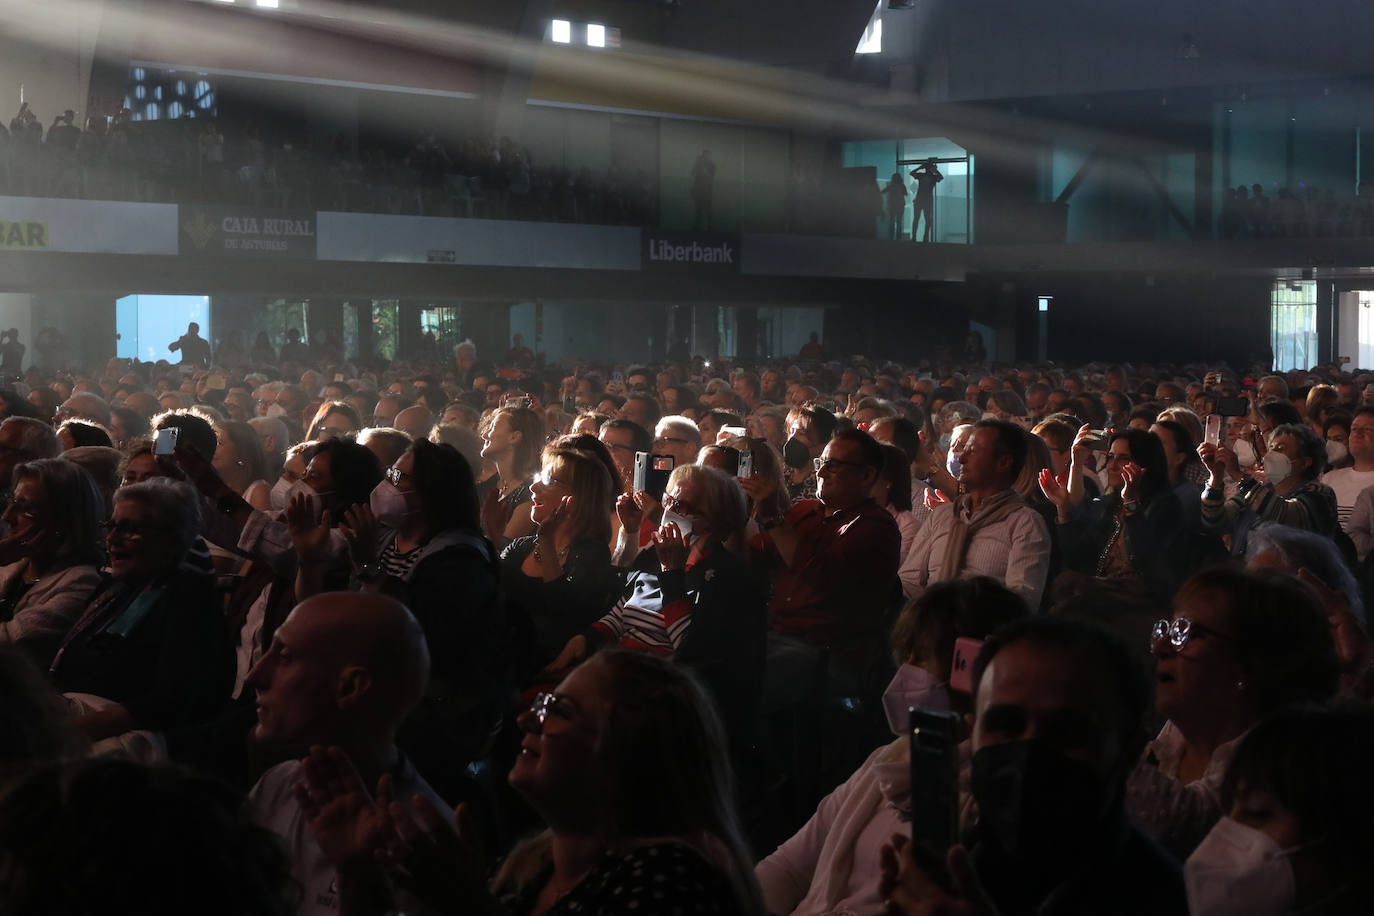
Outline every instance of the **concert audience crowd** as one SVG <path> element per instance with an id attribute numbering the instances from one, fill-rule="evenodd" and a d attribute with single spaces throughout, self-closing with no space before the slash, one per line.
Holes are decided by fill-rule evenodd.
<path id="1" fill-rule="evenodd" d="M 0 388 L 0 905 L 6 912 L 602 914 L 1353 914 L 1373 911 L 1374 646 L 1365 613 L 1374 587 L 1374 373 L 1324 366 L 1281 374 L 1223 366 L 874 363 L 825 359 L 817 342 L 797 360 L 551 366 L 522 346 L 486 362 L 466 340 L 449 360 L 365 365 L 314 351 L 296 335 L 289 351 L 218 352 L 207 367 L 111 359 L 104 367 L 31 368 Z"/>

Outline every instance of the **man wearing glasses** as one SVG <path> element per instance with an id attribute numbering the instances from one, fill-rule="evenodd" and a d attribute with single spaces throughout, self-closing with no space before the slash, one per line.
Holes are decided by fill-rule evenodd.
<path id="1" fill-rule="evenodd" d="M 1047 526 L 1040 514 L 1026 504 L 1012 487 L 1029 455 L 1026 434 L 1019 426 L 1003 420 L 979 420 L 962 453 L 958 480 L 962 491 L 953 501 L 939 506 L 917 534 L 899 572 L 907 598 L 916 599 L 930 583 L 979 575 L 995 578 L 1026 601 L 1033 610 L 1041 605 L 1052 546 Z"/>
<path id="2" fill-rule="evenodd" d="M 770 570 L 775 585 L 769 612 L 769 647 L 766 694 L 800 682 L 792 678 L 805 677 L 817 647 L 832 648 L 831 684 L 842 685 L 846 670 L 859 668 L 873 645 L 881 645 L 879 634 L 896 585 L 895 575 L 900 563 L 900 533 L 891 515 L 874 501 L 871 494 L 885 461 L 881 446 L 865 432 L 852 429 L 834 435 L 815 462 L 818 481 L 817 500 L 798 501 L 781 522 L 756 537 L 752 545 L 756 559 Z"/>

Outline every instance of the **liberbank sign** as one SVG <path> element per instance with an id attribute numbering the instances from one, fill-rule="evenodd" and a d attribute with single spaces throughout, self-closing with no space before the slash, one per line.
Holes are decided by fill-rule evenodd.
<path id="1" fill-rule="evenodd" d="M 740 238 L 738 234 L 665 232 L 646 229 L 643 234 L 642 266 L 644 270 L 706 270 L 739 273 Z"/>

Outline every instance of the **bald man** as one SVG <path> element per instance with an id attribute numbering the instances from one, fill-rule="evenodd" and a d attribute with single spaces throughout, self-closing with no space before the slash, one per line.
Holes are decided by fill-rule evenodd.
<path id="1" fill-rule="evenodd" d="M 417 404 L 401 410 L 395 415 L 394 427 L 407 433 L 414 439 L 422 439 L 427 438 L 434 425 L 434 416 L 427 407 Z"/>
<path id="2" fill-rule="evenodd" d="M 416 793 L 427 796 L 450 821 L 453 813 L 396 746 L 397 729 L 423 697 L 430 672 L 429 650 L 419 623 L 401 603 L 379 595 L 339 591 L 317 595 L 299 604 L 276 631 L 268 651 L 247 675 L 247 684 L 256 690 L 258 720 L 252 735 L 258 744 L 300 755 L 313 746 L 340 748 L 369 789 L 377 786 L 383 776 L 389 777 L 392 799 L 407 799 Z M 292 862 L 292 873 L 304 891 L 298 914 L 332 914 L 338 912 L 340 880 L 346 883 L 368 864 L 331 861 L 316 842 L 308 819 L 292 789 L 303 779 L 303 761 L 291 760 L 268 769 L 249 794 L 256 821 L 281 836 Z"/>

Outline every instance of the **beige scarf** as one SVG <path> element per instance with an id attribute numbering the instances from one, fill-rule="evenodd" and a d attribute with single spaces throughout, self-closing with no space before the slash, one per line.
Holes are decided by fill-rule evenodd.
<path id="1" fill-rule="evenodd" d="M 946 548 L 939 574 L 931 581 L 948 581 L 957 578 L 963 566 L 971 537 L 984 527 L 1002 521 L 1026 504 L 1014 489 L 1008 489 L 984 500 L 976 512 L 969 514 L 971 498 L 969 494 L 960 494 L 953 503 L 953 520 L 946 544 Z"/>

